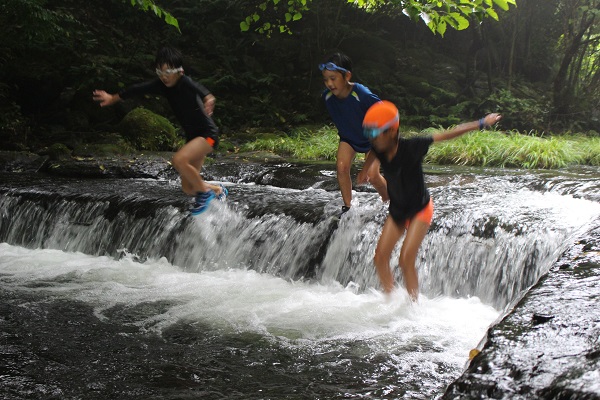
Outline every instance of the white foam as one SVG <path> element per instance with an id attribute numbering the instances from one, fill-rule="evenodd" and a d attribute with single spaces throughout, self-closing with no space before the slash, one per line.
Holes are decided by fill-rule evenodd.
<path id="1" fill-rule="evenodd" d="M 379 291 L 357 292 L 354 284 L 346 287 L 333 283 L 327 285 L 303 282 L 292 282 L 269 275 L 252 271 L 231 269 L 188 273 L 179 270 L 163 259 L 138 263 L 129 258 L 117 260 L 55 250 L 31 250 L 0 243 L 0 283 L 4 288 L 48 292 L 54 295 L 86 302 L 93 306 L 99 318 L 107 318 L 107 311 L 115 306 L 130 307 L 149 302 L 163 302 L 169 305 L 152 315 L 146 315 L 130 323 L 158 332 L 178 322 L 199 322 L 213 329 L 231 332 L 255 332 L 293 346 L 303 346 L 334 341 L 361 341 L 382 351 L 391 352 L 408 345 L 417 347 L 419 357 L 439 357 L 460 363 L 466 359 L 469 350 L 477 345 L 489 324 L 498 317 L 499 312 L 475 298 L 467 299 L 438 298 L 428 299 L 422 296 L 417 305 L 409 301 L 405 291 L 399 290 L 387 298 Z"/>

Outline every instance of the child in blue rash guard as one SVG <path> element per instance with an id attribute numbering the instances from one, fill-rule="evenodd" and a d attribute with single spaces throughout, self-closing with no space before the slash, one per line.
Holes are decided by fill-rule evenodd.
<path id="1" fill-rule="evenodd" d="M 371 143 L 362 135 L 362 122 L 365 114 L 371 105 L 381 100 L 362 84 L 351 82 L 352 72 L 352 65 L 349 57 L 340 53 L 336 53 L 329 56 L 319 65 L 326 88 L 322 95 L 327 109 L 337 129 L 340 140 L 338 147 L 336 159 L 337 178 L 343 201 L 342 214 L 350 209 L 352 197 L 352 182 L 350 171 L 356 153 L 366 153 L 366 161 L 369 160 L 370 168 L 364 168 L 358 173 L 361 181 L 372 183 L 384 202 L 388 200 L 386 183 L 379 170 L 379 162 L 371 151 Z"/>
<path id="2" fill-rule="evenodd" d="M 449 130 L 439 132 L 425 137 L 403 138 L 399 137 L 399 113 L 395 105 L 387 101 L 382 101 L 372 106 L 365 115 L 363 124 L 365 137 L 371 141 L 374 153 L 381 163 L 387 183 L 388 193 L 390 197 L 389 212 L 375 251 L 374 264 L 384 291 L 389 294 L 394 288 L 393 276 L 390 266 L 390 257 L 398 241 L 405 234 L 400 253 L 399 264 L 409 296 L 415 302 L 418 297 L 418 278 L 415 266 L 418 250 L 430 226 L 433 215 L 433 202 L 425 183 L 422 167 L 422 161 L 432 143 L 452 139 L 471 131 L 494 125 L 500 120 L 501 116 L 495 113 L 489 114 L 480 120 L 461 124 Z M 367 161 L 364 168 L 369 168 Z"/>
<path id="3" fill-rule="evenodd" d="M 182 56 L 178 50 L 170 47 L 163 47 L 156 54 L 155 63 L 157 78 L 150 81 L 134 85 L 123 90 L 116 94 L 110 94 L 102 90 L 94 90 L 93 99 L 99 103 L 101 107 L 109 106 L 134 96 L 140 96 L 146 94 L 157 94 L 166 97 L 176 117 L 186 134 L 186 143 L 173 157 L 172 164 L 181 176 L 182 189 L 185 193 L 196 197 L 190 212 L 194 215 L 200 214 L 206 210 L 210 202 L 216 198 L 223 201 L 228 192 L 222 185 L 217 186 L 206 183 L 201 177 L 200 172 L 206 157 L 218 144 L 218 129 L 211 117 L 213 112 L 216 99 L 205 87 L 184 75 Z"/>

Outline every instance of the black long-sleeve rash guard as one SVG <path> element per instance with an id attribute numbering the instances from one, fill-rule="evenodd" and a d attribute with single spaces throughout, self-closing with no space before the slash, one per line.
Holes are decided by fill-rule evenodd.
<path id="1" fill-rule="evenodd" d="M 203 99 L 211 93 L 207 89 L 184 74 L 178 81 L 176 85 L 172 87 L 168 87 L 159 79 L 133 85 L 119 92 L 119 96 L 123 99 L 127 99 L 134 96 L 139 96 L 147 94 L 155 94 L 162 95 L 166 97 L 177 119 L 185 132 L 188 141 L 199 136 L 217 139 L 218 129 L 211 117 L 207 115 L 204 108 Z"/>

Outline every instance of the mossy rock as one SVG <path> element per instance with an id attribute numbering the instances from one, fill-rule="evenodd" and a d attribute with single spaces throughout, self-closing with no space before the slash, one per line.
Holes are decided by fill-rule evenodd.
<path id="1" fill-rule="evenodd" d="M 49 147 L 46 152 L 50 160 L 54 161 L 63 160 L 68 160 L 71 156 L 71 150 L 65 145 L 61 143 L 55 143 Z"/>
<path id="2" fill-rule="evenodd" d="M 172 151 L 178 149 L 184 141 L 179 137 L 174 126 L 165 118 L 141 107 L 133 110 L 128 113 L 121 122 L 118 127 L 119 131 L 124 138 L 134 146 L 137 150 L 156 151 Z"/>

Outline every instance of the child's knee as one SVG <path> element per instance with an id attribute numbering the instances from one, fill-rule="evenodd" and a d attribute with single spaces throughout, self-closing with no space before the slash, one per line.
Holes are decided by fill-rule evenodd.
<path id="1" fill-rule="evenodd" d="M 178 153 L 175 153 L 171 161 L 175 169 L 178 169 L 183 165 L 187 163 L 187 161 L 185 157 Z"/>
<path id="2" fill-rule="evenodd" d="M 351 170 L 351 165 L 347 163 L 343 162 L 338 162 L 336 165 L 337 172 L 338 174 L 349 175 Z"/>
<path id="3" fill-rule="evenodd" d="M 399 266 L 404 270 L 408 268 L 414 268 L 416 257 L 412 255 L 405 252 L 401 252 L 399 259 Z"/>

